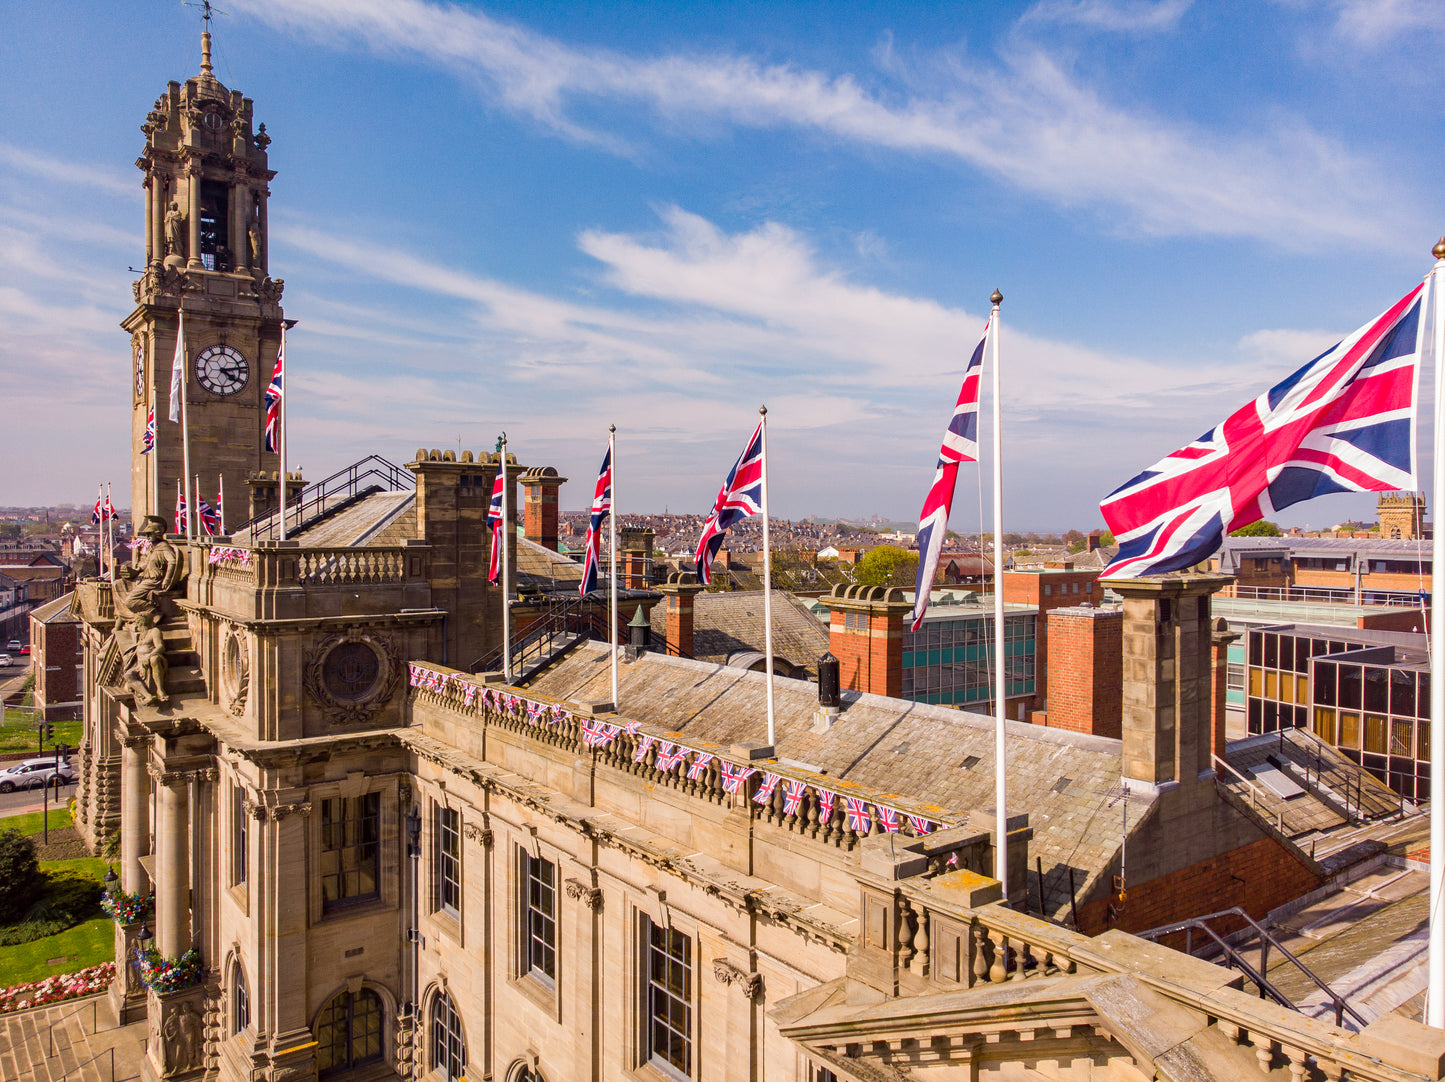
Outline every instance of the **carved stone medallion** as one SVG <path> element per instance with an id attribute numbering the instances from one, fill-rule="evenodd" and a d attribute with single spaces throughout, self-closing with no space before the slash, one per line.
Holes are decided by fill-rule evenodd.
<path id="1" fill-rule="evenodd" d="M 392 695 L 399 682 L 401 667 L 391 644 L 383 637 L 357 628 L 324 639 L 308 656 L 304 685 L 311 698 L 320 704 L 330 720 L 346 723 L 368 721 Z"/>
<path id="2" fill-rule="evenodd" d="M 243 632 L 239 628 L 231 627 L 223 632 L 221 643 L 221 703 L 234 716 L 244 715 L 248 697 L 250 676 L 250 655 L 249 644 Z"/>

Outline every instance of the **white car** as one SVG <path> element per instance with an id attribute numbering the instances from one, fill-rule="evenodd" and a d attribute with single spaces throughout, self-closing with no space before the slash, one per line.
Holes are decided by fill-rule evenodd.
<path id="1" fill-rule="evenodd" d="M 76 779 L 74 769 L 68 761 L 62 760 L 57 771 L 54 757 L 28 759 L 0 771 L 0 793 L 9 793 L 19 789 L 37 788 L 49 784 L 64 785 L 73 783 Z"/>
<path id="2" fill-rule="evenodd" d="M 0 653 L 0 667 L 12 665 L 13 661 L 12 656 L 8 653 Z"/>

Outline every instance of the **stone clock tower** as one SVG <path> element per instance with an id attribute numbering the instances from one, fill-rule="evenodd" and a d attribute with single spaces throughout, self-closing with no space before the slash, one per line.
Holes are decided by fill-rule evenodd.
<path id="1" fill-rule="evenodd" d="M 191 473 L 200 477 L 202 496 L 213 505 L 223 476 L 228 528 L 246 519 L 246 479 L 258 469 L 276 470 L 276 457 L 264 453 L 264 395 L 278 351 L 283 281 L 269 277 L 267 201 L 272 172 L 268 167 L 265 125 L 253 128 L 253 101 L 219 83 L 212 71 L 209 33 L 203 33 L 201 71 L 183 84 L 172 81 L 141 126 L 147 141 L 137 165 L 144 173 L 146 262 L 143 276 L 132 286 L 137 306 L 121 326 L 131 334 L 132 386 L 132 517 L 137 524 L 145 513 L 171 520 L 183 464 L 181 425 L 168 422 L 169 393 L 179 314 L 184 312 L 186 384 Z M 142 455 L 148 413 L 155 408 L 156 450 Z"/>

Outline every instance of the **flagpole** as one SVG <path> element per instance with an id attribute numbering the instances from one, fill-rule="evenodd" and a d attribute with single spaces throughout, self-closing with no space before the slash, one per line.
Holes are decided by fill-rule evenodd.
<path id="1" fill-rule="evenodd" d="M 111 483 L 107 481 L 106 486 L 105 502 L 102 513 L 102 526 L 105 531 L 110 581 L 114 582 L 115 572 L 114 525 L 114 517 L 111 496 Z"/>
<path id="2" fill-rule="evenodd" d="M 509 520 L 509 481 L 506 475 L 506 452 L 507 438 L 504 431 L 499 439 L 498 460 L 499 475 L 502 479 L 501 526 L 498 539 L 501 546 L 503 638 L 503 672 L 505 681 L 510 683 L 512 678 L 510 654 L 510 588 L 509 531 L 511 527 Z"/>
<path id="3" fill-rule="evenodd" d="M 97 524 L 97 571 L 100 578 L 104 579 L 106 574 L 104 534 L 105 527 L 104 508 L 104 482 L 98 482 L 97 489 L 97 507 L 99 511 L 99 520 Z"/>
<path id="4" fill-rule="evenodd" d="M 610 565 L 609 578 L 609 611 L 611 658 L 611 693 L 614 712 L 619 709 L 619 679 L 618 674 L 619 658 L 619 614 L 617 574 L 617 501 L 616 486 L 617 466 L 615 454 L 615 436 L 616 424 L 609 426 L 610 507 L 608 516 Z"/>
<path id="5" fill-rule="evenodd" d="M 158 404 L 154 399 L 150 415 L 155 419 L 151 425 L 153 430 L 151 454 L 149 456 L 150 486 L 152 515 L 160 516 L 161 509 L 159 503 L 159 464 L 160 460 L 159 441 L 159 434 L 161 427 L 159 420 L 156 416 Z M 156 394 L 153 386 L 152 395 Z"/>
<path id="6" fill-rule="evenodd" d="M 226 534 L 224 518 L 224 476 L 222 474 L 218 476 L 218 496 L 217 513 L 219 525 L 219 533 L 224 536 Z"/>
<path id="7" fill-rule="evenodd" d="M 282 381 L 280 398 L 278 404 L 278 425 L 279 429 L 278 446 L 280 464 L 279 485 L 279 539 L 283 541 L 287 539 L 286 523 L 287 497 L 287 456 L 286 433 L 287 397 L 286 388 L 287 374 L 284 361 L 286 324 L 283 320 L 280 329 L 279 350 L 278 354 L 282 361 Z"/>
<path id="8" fill-rule="evenodd" d="M 993 435 L 994 599 L 995 680 L 994 693 L 996 714 L 995 751 L 996 852 L 995 876 L 1001 884 L 1004 903 L 1009 901 L 1007 821 L 1006 734 L 1006 642 L 1002 576 L 1003 558 L 1002 457 L 1000 343 L 1000 306 L 1003 296 L 996 288 L 991 297 L 992 359 Z"/>
<path id="9" fill-rule="evenodd" d="M 1432 249 L 1436 260 L 1431 273 L 1431 296 L 1435 393 L 1432 469 L 1433 473 L 1431 610 L 1429 623 L 1431 668 L 1430 727 L 1431 768 L 1428 968 L 1426 1022 L 1431 1027 L 1445 1030 L 1445 917 L 1440 910 L 1445 903 L 1445 675 L 1441 671 L 1441 662 L 1445 655 L 1445 518 L 1441 510 L 1445 505 L 1445 472 L 1442 468 L 1442 451 L 1445 441 L 1445 333 L 1445 236 Z"/>
<path id="10" fill-rule="evenodd" d="M 761 419 L 761 497 L 762 511 L 765 662 L 766 667 L 767 741 L 769 747 L 775 749 L 774 666 L 771 612 L 771 568 L 767 460 L 767 434 L 766 421 L 767 409 L 765 405 L 759 408 Z"/>

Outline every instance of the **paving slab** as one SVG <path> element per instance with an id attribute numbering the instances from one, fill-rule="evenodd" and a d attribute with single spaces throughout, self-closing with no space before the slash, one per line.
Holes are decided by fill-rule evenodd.
<path id="1" fill-rule="evenodd" d="M 103 993 L 39 1008 L 0 1016 L 0 1077 L 7 1082 L 120 1082 L 140 1078 L 146 1032 L 145 1020 L 118 1028 L 107 994 Z"/>

